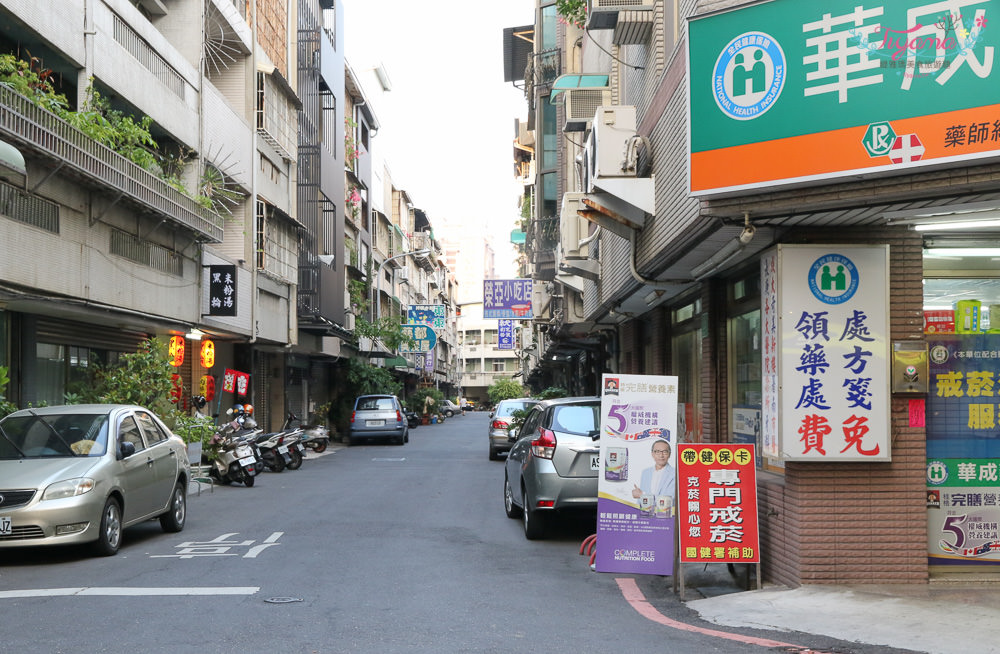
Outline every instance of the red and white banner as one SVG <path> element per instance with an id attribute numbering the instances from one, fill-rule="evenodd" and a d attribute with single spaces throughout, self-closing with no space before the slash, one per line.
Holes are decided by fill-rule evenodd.
<path id="1" fill-rule="evenodd" d="M 748 444 L 686 444 L 679 444 L 678 463 L 678 493 L 680 556 L 681 562 L 726 563 L 760 563 L 754 447 Z"/>

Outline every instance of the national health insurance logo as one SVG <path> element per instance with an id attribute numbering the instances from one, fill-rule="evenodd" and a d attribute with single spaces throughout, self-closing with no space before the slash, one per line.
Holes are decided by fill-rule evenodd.
<path id="1" fill-rule="evenodd" d="M 728 116 L 737 120 L 751 120 L 762 115 L 772 107 L 782 92 L 787 72 L 785 56 L 778 42 L 765 32 L 752 31 L 741 34 L 730 41 L 717 58 L 712 79 L 713 95 L 718 106 Z"/>

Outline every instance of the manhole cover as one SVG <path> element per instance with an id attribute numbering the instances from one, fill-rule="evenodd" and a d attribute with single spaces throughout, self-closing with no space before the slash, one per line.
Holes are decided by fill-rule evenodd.
<path id="1" fill-rule="evenodd" d="M 304 600 L 300 598 L 286 597 L 273 597 L 265 600 L 266 603 L 286 603 L 301 602 Z"/>

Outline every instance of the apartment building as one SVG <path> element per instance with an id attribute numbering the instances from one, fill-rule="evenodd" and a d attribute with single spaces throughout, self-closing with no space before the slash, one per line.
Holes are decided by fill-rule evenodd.
<path id="1" fill-rule="evenodd" d="M 38 79 L 66 98 L 65 107 L 37 103 L 10 87 L 0 85 L 0 217 L 7 246 L 0 267 L 0 366 L 9 367 L 11 380 L 5 395 L 17 404 L 58 403 L 79 388 L 91 366 L 112 362 L 151 335 L 171 340 L 178 357 L 176 398 L 187 408 L 192 395 L 211 394 L 210 412 L 222 413 L 234 402 L 251 402 L 261 426 L 278 429 L 289 411 L 306 418 L 317 406 L 353 392 L 343 384 L 349 359 L 382 366 L 388 353 L 357 341 L 351 297 L 352 280 L 376 287 L 374 273 L 397 268 L 393 253 L 416 245 L 430 224 L 411 209 L 389 211 L 378 178 L 385 164 L 372 155 L 379 122 L 344 54 L 343 8 L 333 0 L 127 0 L 25 2 L 2 0 L 0 7 L 0 52 L 6 62 L 22 61 Z M 133 148 L 131 159 L 72 126 L 72 115 L 98 106 L 124 120 L 119 129 L 143 125 L 157 146 Z M 408 301 L 446 302 L 449 287 L 430 247 L 427 256 L 398 262 L 422 277 L 411 298 L 400 290 L 406 279 L 389 280 L 378 302 L 405 295 Z M 454 336 L 446 333 L 431 376 L 447 380 L 452 373 Z M 391 213 L 396 240 L 380 240 L 378 234 Z M 385 198 L 403 193 L 386 181 Z M 416 369 L 409 364 L 397 368 L 401 378 Z M 364 310 L 369 320 L 379 305 L 372 301 Z M 197 356 L 204 347 L 214 358 Z"/>
<path id="2" fill-rule="evenodd" d="M 999 344 L 988 319 L 998 286 L 990 260 L 1000 239 L 995 220 L 1000 203 L 1000 134 L 990 107 L 996 92 L 995 45 L 983 22 L 992 2 L 956 7 L 907 2 L 869 8 L 838 2 L 819 10 L 809 3 L 670 0 L 590 0 L 578 15 L 560 16 L 555 4 L 541 0 L 534 24 L 504 31 L 507 80 L 523 88 L 536 144 L 525 268 L 546 294 L 536 300 L 534 328 L 539 357 L 528 377 L 534 390 L 555 384 L 594 394 L 603 372 L 677 375 L 679 441 L 754 444 L 756 453 L 763 577 L 779 583 L 918 583 L 959 570 L 995 573 L 1000 558 L 989 553 L 997 492 L 989 461 L 998 454 L 989 439 L 994 420 L 992 383 Z M 858 56 L 857 66 L 841 66 L 839 56 Z"/>

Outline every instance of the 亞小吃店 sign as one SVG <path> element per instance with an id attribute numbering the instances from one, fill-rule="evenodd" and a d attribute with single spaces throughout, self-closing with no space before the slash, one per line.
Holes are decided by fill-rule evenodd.
<path id="1" fill-rule="evenodd" d="M 762 406 L 761 445 L 766 455 L 794 461 L 891 461 L 888 281 L 889 250 L 887 245 L 833 245 L 811 246 L 780 245 L 762 256 Z"/>
<path id="2" fill-rule="evenodd" d="M 705 195 L 791 183 L 807 183 L 866 173 L 894 173 L 902 169 L 998 157 L 1000 150 L 1000 0 L 899 1 L 860 3 L 855 0 L 832 0 L 822 3 L 776 0 L 691 20 L 689 27 L 690 182 L 692 194 Z"/>

